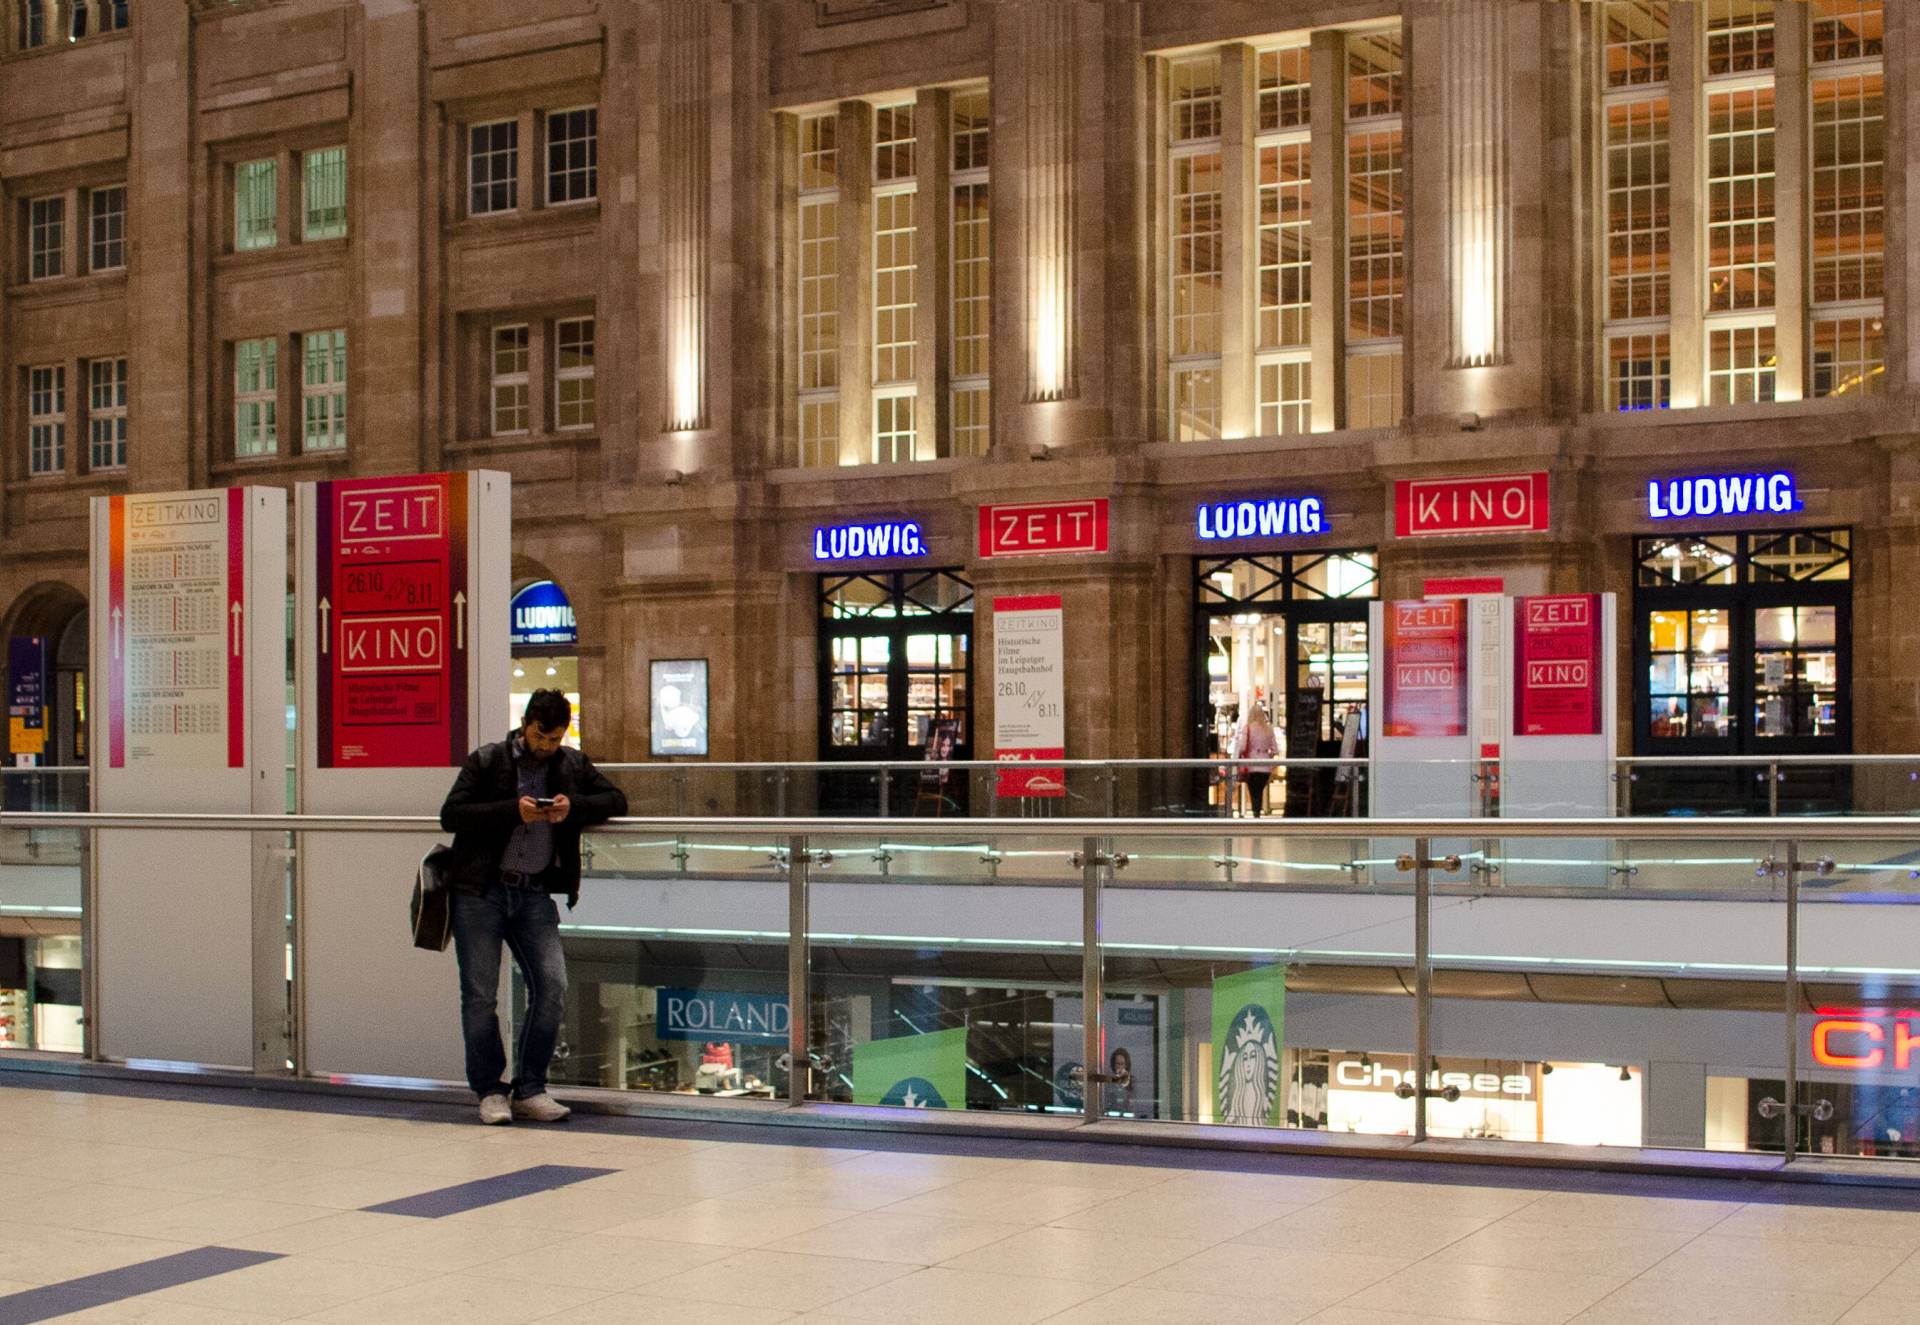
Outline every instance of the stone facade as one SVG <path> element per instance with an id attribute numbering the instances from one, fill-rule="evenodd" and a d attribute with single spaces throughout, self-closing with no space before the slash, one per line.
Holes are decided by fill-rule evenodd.
<path id="1" fill-rule="evenodd" d="M 645 758 L 649 658 L 710 658 L 715 759 L 814 759 L 823 730 L 815 525 L 881 517 L 919 520 L 939 566 L 963 567 L 976 590 L 974 748 L 990 746 L 993 594 L 1059 591 L 1066 601 L 1068 753 L 1079 758 L 1194 754 L 1194 509 L 1205 500 L 1313 492 L 1331 515 L 1329 535 L 1246 546 L 1377 548 L 1384 597 L 1417 596 L 1426 577 L 1503 575 L 1510 591 L 1612 590 L 1621 595 L 1622 748 L 1629 744 L 1634 535 L 1658 532 L 1644 501 L 1648 480 L 1709 470 L 1794 469 L 1804 509 L 1743 522 L 1853 530 L 1852 746 L 1860 751 L 1920 750 L 1920 624 L 1902 589 L 1920 575 L 1919 342 L 1905 331 L 1920 249 L 1905 242 L 1920 50 L 1904 5 L 1886 6 L 1885 369 L 1873 393 L 1612 413 L 1597 308 L 1604 289 L 1598 5 L 1541 0 L 787 0 L 694 4 L 649 0 L 170 0 L 135 5 L 130 27 L 22 49 L 18 31 L 0 68 L 0 220 L 14 267 L 0 297 L 5 458 L 0 506 L 0 606 L 7 634 L 36 631 L 84 590 L 87 499 L 103 493 L 488 466 L 515 479 L 515 576 L 556 578 L 576 605 L 588 745 L 607 758 Z M 1387 23 L 1400 37 L 1405 206 L 1403 366 L 1391 427 L 1346 428 L 1341 108 L 1316 111 L 1313 194 L 1310 429 L 1262 436 L 1249 369 L 1256 326 L 1246 297 L 1226 298 L 1220 439 L 1171 440 L 1167 62 L 1200 49 L 1223 51 L 1225 144 L 1249 133 L 1258 53 L 1280 38 L 1310 51 L 1314 97 L 1341 100 L 1346 33 Z M 939 458 L 870 464 L 872 181 L 847 163 L 869 151 L 874 104 L 911 103 L 920 126 L 917 186 L 944 218 L 953 89 L 982 85 L 991 91 L 991 434 L 983 455 L 951 455 L 952 234 L 945 223 L 919 225 L 914 387 Z M 796 115 L 826 111 L 840 128 L 839 466 L 796 466 Z M 1458 539 L 1397 539 L 1391 503 L 1395 479 L 1548 471 L 1553 509 L 1546 532 Z M 1786 222 L 1805 183 L 1805 30 L 1816 6 L 1777 3 L 1780 381 L 1805 362 L 1805 227 Z M 982 502 L 1106 498 L 1113 529 L 1106 555 L 982 561 L 973 529 Z M 335 327 L 348 333 L 348 446 L 299 454 L 301 335 Z M 235 455 L 234 343 L 280 341 L 279 454 Z M 543 176 L 548 113 L 597 105 L 598 189 L 592 201 L 548 206 Z M 517 125 L 519 205 L 508 215 L 468 214 L 467 131 L 483 121 Z M 130 363 L 126 469 L 96 471 L 87 461 L 87 364 L 120 354 Z M 294 243 L 302 154 L 345 144 L 347 237 Z M 554 416 L 554 325 L 594 317 L 595 425 L 565 429 Z M 527 430 L 493 435 L 489 329 L 505 320 L 530 325 Z M 65 366 L 66 459 L 56 474 L 29 472 L 29 369 Z M 280 243 L 235 252 L 235 165 L 279 162 Z M 125 269 L 82 271 L 88 191 L 126 183 Z M 31 199 L 66 195 L 68 276 L 29 280 Z M 1672 282 L 1699 281 L 1705 195 L 1674 168 Z M 1222 253 L 1231 272 L 1255 265 L 1251 170 L 1227 178 Z M 1672 311 L 1674 404 L 1703 376 L 1697 316 Z M 1670 37 L 1676 61 L 1703 40 L 1686 11 Z M 1696 129 L 1699 111 L 1674 96 L 1674 141 Z M 47 0 L 56 34 L 75 0 Z"/>

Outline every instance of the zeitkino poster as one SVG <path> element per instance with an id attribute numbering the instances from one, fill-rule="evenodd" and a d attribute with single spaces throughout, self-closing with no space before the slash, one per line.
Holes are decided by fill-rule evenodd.
<path id="1" fill-rule="evenodd" d="M 109 623 L 107 707 L 110 765 L 115 768 L 223 769 L 245 766 L 244 492 L 234 489 L 112 497 L 108 528 Z"/>

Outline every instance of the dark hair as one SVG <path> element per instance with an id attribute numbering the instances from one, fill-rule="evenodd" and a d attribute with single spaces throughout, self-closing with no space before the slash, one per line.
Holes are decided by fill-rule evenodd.
<path id="1" fill-rule="evenodd" d="M 563 730 L 570 726 L 572 715 L 571 705 L 565 694 L 557 690 L 541 689 L 531 695 L 524 710 L 523 725 L 535 724 L 543 731 Z"/>

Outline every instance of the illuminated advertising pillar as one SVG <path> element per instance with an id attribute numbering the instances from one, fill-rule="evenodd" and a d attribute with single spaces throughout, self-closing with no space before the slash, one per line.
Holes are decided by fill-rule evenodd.
<path id="1" fill-rule="evenodd" d="M 304 814 L 435 815 L 469 750 L 506 735 L 511 662 L 509 644 L 511 481 L 504 473 L 478 471 L 303 483 L 297 496 L 298 586 L 299 807 Z M 301 842 L 296 979 L 304 1033 L 300 1066 L 305 1074 L 463 1079 L 454 956 L 414 949 L 406 921 L 411 886 L 422 854 L 447 835 L 316 832 Z"/>
<path id="2" fill-rule="evenodd" d="M 286 493 L 274 488 L 229 489 L 94 498 L 91 505 L 90 662 L 96 739 L 90 745 L 92 809 L 112 813 L 278 814 L 285 811 Z M 266 851 L 263 834 L 105 830 L 97 834 L 86 917 L 97 996 L 88 1048 L 95 1058 L 166 1060 L 277 1071 L 285 1062 L 284 864 Z"/>

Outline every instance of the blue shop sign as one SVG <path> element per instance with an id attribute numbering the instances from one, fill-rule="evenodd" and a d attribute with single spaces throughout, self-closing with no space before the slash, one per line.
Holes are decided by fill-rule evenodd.
<path id="1" fill-rule="evenodd" d="M 879 521 L 867 523 L 815 527 L 813 541 L 813 557 L 819 561 L 913 557 L 926 556 L 930 550 L 922 535 L 921 525 L 915 521 Z"/>
<path id="2" fill-rule="evenodd" d="M 551 580 L 543 580 L 528 585 L 515 594 L 511 601 L 510 626 L 510 645 L 516 648 L 577 644 L 577 628 L 574 612 L 566 593 Z"/>
<path id="3" fill-rule="evenodd" d="M 1648 482 L 1648 514 L 1652 519 L 1691 518 L 1791 513 L 1802 508 L 1792 474 L 1781 471 L 1725 475 L 1703 475 Z"/>
<path id="4" fill-rule="evenodd" d="M 15 637 L 9 640 L 8 661 L 8 717 L 21 720 L 24 728 L 37 730 L 43 728 L 47 699 L 44 640 L 39 637 Z"/>
<path id="5" fill-rule="evenodd" d="M 790 1032 L 790 1011 L 787 996 L 660 987 L 656 992 L 656 1038 L 668 1040 L 787 1045 Z"/>
<path id="6" fill-rule="evenodd" d="M 1296 535 L 1317 535 L 1325 532 L 1326 522 L 1323 503 L 1317 496 L 1204 503 L 1197 508 L 1197 536 L 1203 541 Z"/>

